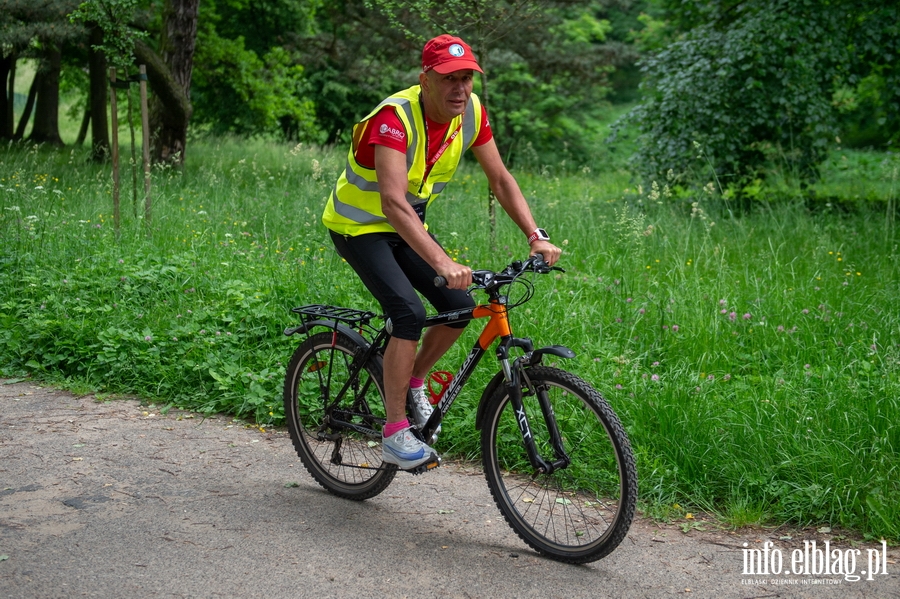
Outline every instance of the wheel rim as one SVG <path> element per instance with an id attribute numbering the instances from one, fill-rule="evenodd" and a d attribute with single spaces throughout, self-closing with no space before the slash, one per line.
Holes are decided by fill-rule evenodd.
<path id="1" fill-rule="evenodd" d="M 519 535 L 537 549 L 554 553 L 588 554 L 595 552 L 619 532 L 622 519 L 626 517 L 629 525 L 634 502 L 624 487 L 621 464 L 614 443 L 598 413 L 574 393 L 557 383 L 545 383 L 567 451 L 572 461 L 569 467 L 550 474 L 525 474 L 534 470 L 527 457 L 512 405 L 507 398 L 503 402 L 490 444 L 493 460 L 500 467 L 495 474 L 502 496 L 498 502 L 515 529 L 516 523 L 527 532 Z M 554 456 L 553 450 L 546 441 L 549 436 L 535 396 L 525 396 L 523 402 L 539 452 L 545 459 Z M 613 549 L 621 539 L 616 539 L 604 554 Z"/>

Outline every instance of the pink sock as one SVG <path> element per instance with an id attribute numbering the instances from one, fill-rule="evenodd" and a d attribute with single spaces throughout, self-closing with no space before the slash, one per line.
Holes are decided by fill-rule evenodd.
<path id="1" fill-rule="evenodd" d="M 417 377 L 411 377 L 410 380 L 409 384 L 411 388 L 422 388 L 424 385 L 425 379 L 415 378 Z"/>
<path id="2" fill-rule="evenodd" d="M 392 423 L 386 423 L 383 428 L 383 437 L 385 438 L 389 437 L 397 432 L 410 427 L 410 425 L 407 419 L 401 420 L 403 421 Z"/>

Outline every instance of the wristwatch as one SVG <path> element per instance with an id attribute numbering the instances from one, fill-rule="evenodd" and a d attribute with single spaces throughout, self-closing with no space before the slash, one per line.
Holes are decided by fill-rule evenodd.
<path id="1" fill-rule="evenodd" d="M 528 243 L 531 244 L 535 241 L 539 240 L 544 241 L 549 241 L 550 237 L 544 229 L 540 228 L 536 228 L 528 237 Z"/>

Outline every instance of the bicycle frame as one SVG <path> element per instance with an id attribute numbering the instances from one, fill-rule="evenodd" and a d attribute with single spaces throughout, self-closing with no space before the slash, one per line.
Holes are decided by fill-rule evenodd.
<path id="1" fill-rule="evenodd" d="M 425 328 L 468 320 L 483 318 L 489 319 L 476 342 L 458 370 L 432 415 L 423 427 L 422 434 L 425 439 L 430 438 L 435 431 L 484 355 L 496 340 L 500 340 L 496 352 L 503 377 L 510 390 L 510 397 L 522 437 L 532 466 L 540 472 L 548 474 L 559 468 L 565 468 L 570 461 L 563 448 L 563 442 L 557 426 L 552 408 L 545 394 L 537 390 L 537 397 L 551 437 L 551 445 L 554 449 L 555 460 L 548 462 L 538 453 L 524 408 L 519 377 L 526 377 L 524 366 L 539 362 L 542 353 L 550 353 L 564 357 L 574 357 L 574 352 L 560 346 L 551 346 L 535 352 L 530 339 L 513 337 L 509 322 L 507 305 L 501 297 L 491 297 L 489 304 L 481 304 L 469 309 L 439 314 L 426 318 Z M 526 354 L 510 364 L 509 350 L 514 347 L 521 347 Z"/>
<path id="2" fill-rule="evenodd" d="M 483 304 L 467 309 L 454 312 L 442 313 L 426 318 L 425 328 L 482 318 L 489 319 L 472 349 L 464 360 L 437 406 L 435 412 L 423 428 L 423 435 L 427 438 L 433 433 L 489 348 L 499 338 L 501 342 L 496 351 L 506 381 L 512 380 L 512 370 L 509 363 L 508 354 L 509 343 L 513 338 L 509 323 L 506 304 L 493 297 L 488 304 Z"/>
<path id="3" fill-rule="evenodd" d="M 441 313 L 426 318 L 425 328 L 484 318 L 489 319 L 477 341 L 448 387 L 435 412 L 440 412 L 440 417 L 432 423 L 434 417 L 425 425 L 427 429 L 433 423 L 432 433 L 452 404 L 484 355 L 497 338 L 511 339 L 511 333 L 507 316 L 506 306 L 497 299 L 488 303 L 457 311 Z M 333 330 L 335 337 L 340 332 L 354 339 L 367 350 L 355 356 L 349 367 L 349 379 L 335 396 L 331 405 L 326 408 L 327 413 L 336 405 L 367 362 L 375 354 L 382 353 L 387 344 L 389 334 L 386 329 L 380 330 L 370 342 L 356 331 L 333 320 L 312 320 L 299 327 L 288 329 L 285 333 L 306 332 L 314 326 L 324 326 Z M 506 379 L 511 379 L 511 370 L 508 360 L 508 347 L 502 342 L 498 349 L 498 354 Z M 332 422 L 352 428 L 359 428 L 351 423 Z"/>
<path id="4" fill-rule="evenodd" d="M 550 473 L 559 468 L 565 468 L 569 463 L 550 403 L 545 394 L 539 390 L 535 390 L 551 438 L 550 443 L 554 450 L 555 459 L 548 461 L 538 454 L 523 405 L 520 377 L 528 381 L 524 367 L 539 363 L 543 354 L 548 353 L 565 358 L 574 357 L 574 352 L 564 346 L 550 346 L 535 350 L 530 339 L 513 337 L 509 321 L 505 296 L 492 292 L 487 303 L 456 311 L 440 313 L 426 318 L 425 328 L 484 318 L 488 321 L 421 432 L 424 439 L 430 438 L 434 433 L 485 354 L 499 338 L 496 353 L 501 370 L 488 389 L 495 388 L 501 374 L 510 391 L 510 398 L 528 455 L 533 467 L 539 472 Z M 389 335 L 386 328 L 378 330 L 371 342 L 364 337 L 361 328 L 369 325 L 367 317 L 363 319 L 310 320 L 299 327 L 286 330 L 285 333 L 306 332 L 313 326 L 324 326 L 333 330 L 336 339 L 338 332 L 348 335 L 367 350 L 355 355 L 349 367 L 349 377 L 326 410 L 331 425 L 340 426 L 373 436 L 377 431 L 335 418 L 333 410 L 369 359 L 376 354 L 383 353 Z M 509 352 L 514 346 L 524 350 L 524 355 L 510 363 Z M 338 320 L 360 325 L 359 332 L 346 325 L 339 324 Z M 351 311 L 358 315 L 365 314 L 374 318 L 374 314 Z"/>

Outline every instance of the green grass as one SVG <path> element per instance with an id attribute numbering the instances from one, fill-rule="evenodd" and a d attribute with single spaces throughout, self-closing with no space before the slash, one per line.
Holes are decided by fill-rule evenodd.
<path id="1" fill-rule="evenodd" d="M 649 510 L 665 514 L 675 504 L 713 509 L 734 525 L 764 521 L 844 525 L 872 537 L 900 538 L 900 332 L 897 234 L 883 209 L 846 214 L 806 211 L 801 205 L 758 206 L 737 218 L 716 197 L 699 195 L 684 203 L 635 191 L 625 171 L 585 169 L 572 175 L 546 167 L 517 175 L 539 221 L 565 250 L 562 263 L 569 272 L 537 279 L 538 296 L 512 313 L 515 331 L 541 345 L 559 343 L 572 347 L 579 357 L 559 364 L 587 379 L 607 397 L 626 426 L 637 454 L 642 502 Z M 67 386 L 128 393 L 203 412 L 223 411 L 264 424 L 282 423 L 281 382 L 285 365 L 297 341 L 283 336 L 293 305 L 322 302 L 378 310 L 350 269 L 336 256 L 319 221 L 323 202 L 342 164 L 343 154 L 257 141 L 225 140 L 192 144 L 186 170 L 154 169 L 152 228 L 134 215 L 128 170 L 124 170 L 122 221 L 118 238 L 112 223 L 110 169 L 89 164 L 82 149 L 0 148 L 0 374 L 33 377 Z M 524 238 L 502 214 L 497 220 L 496 248 L 491 248 L 485 182 L 477 168 L 467 167 L 428 213 L 433 229 L 452 256 L 477 268 L 496 268 L 527 253 Z M 495 369 L 486 361 L 451 412 L 439 442 L 441 451 L 470 458 L 479 452 L 473 422 L 480 391 Z M 454 370 L 477 335 L 474 326 L 438 367 Z M 882 199 L 893 199 L 890 180 L 873 181 Z M 832 169 L 823 184 L 838 185 L 841 174 Z"/>
<path id="2" fill-rule="evenodd" d="M 845 202 L 880 201 L 895 200 L 900 193 L 900 181 L 897 176 L 900 172 L 900 161 L 895 154 L 866 150 L 846 151 L 837 149 L 830 153 L 822 168 L 827 177 L 814 187 L 815 191 L 824 198 L 840 200 Z"/>

